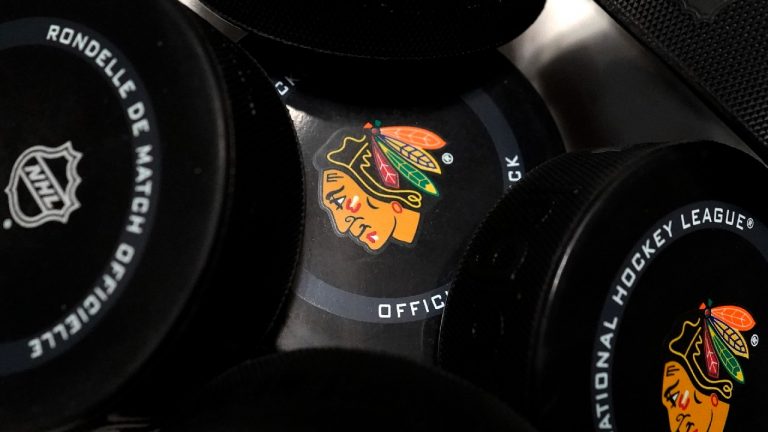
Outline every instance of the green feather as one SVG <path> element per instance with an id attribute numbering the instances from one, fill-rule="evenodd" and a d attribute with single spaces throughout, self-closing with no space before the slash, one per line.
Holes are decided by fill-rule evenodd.
<path id="1" fill-rule="evenodd" d="M 716 352 L 721 363 L 732 377 L 738 382 L 742 384 L 744 383 L 744 376 L 743 371 L 738 361 L 728 348 L 716 334 L 710 324 L 708 327 Z"/>
<path id="2" fill-rule="evenodd" d="M 392 150 L 382 143 L 380 139 L 376 137 L 377 143 L 385 155 L 390 161 L 395 169 L 412 184 L 425 192 L 435 196 L 440 196 L 435 184 L 425 175 L 425 174 L 409 163 Z"/>

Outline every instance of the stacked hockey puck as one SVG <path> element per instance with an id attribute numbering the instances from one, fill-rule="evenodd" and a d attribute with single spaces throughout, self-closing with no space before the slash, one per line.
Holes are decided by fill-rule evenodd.
<path id="1" fill-rule="evenodd" d="M 441 5 L 377 4 L 315 6 L 308 4 L 211 4 L 220 14 L 213 26 L 175 1 L 83 1 L 73 5 L 41 0 L 32 2 L 10 1 L 0 13 L 0 124 L 7 209 L 3 210 L 3 330 L 0 346 L 0 421 L 3 429 L 21 431 L 96 427 L 99 416 L 128 409 L 144 414 L 167 413 L 176 402 L 218 373 L 275 348 L 273 339 L 293 322 L 289 334 L 325 324 L 324 332 L 292 345 L 337 345 L 393 351 L 431 361 L 447 281 L 473 228 L 500 195 L 529 169 L 560 150 L 561 144 L 545 107 L 522 77 L 492 50 L 520 32 L 539 14 L 543 1 Z M 312 265 L 340 276 L 343 262 L 371 261 L 376 269 L 356 268 L 360 285 L 387 275 L 414 279 L 405 289 L 401 278 L 373 288 L 386 307 L 350 303 L 326 317 L 314 309 L 291 322 L 290 308 L 276 321 L 282 300 L 301 292 L 303 272 L 295 262 L 308 256 L 326 256 Z M 380 325 L 379 318 L 403 315 L 405 298 L 412 312 L 417 296 L 423 310 L 409 329 Z M 264 60 L 273 76 L 301 74 L 308 87 L 286 80 L 295 90 L 287 100 L 280 82 L 268 79 L 254 58 Z M 471 53 L 479 73 L 457 80 L 448 79 L 460 56 Z M 278 60 L 288 51 L 323 60 L 304 72 Z M 223 17 L 251 33 L 239 47 L 218 30 Z M 346 23 L 365 27 L 370 39 L 347 37 Z M 349 291 L 354 279 L 338 289 L 352 299 L 369 298 L 371 293 Z M 323 285 L 311 295 L 321 305 L 334 302 Z M 360 316 L 374 317 L 375 327 L 359 330 Z M 442 78 L 420 85 L 439 65 Z M 382 343 L 362 343 L 376 334 L 384 334 Z M 382 58 L 398 58 L 402 63 L 386 66 Z M 511 419 L 505 430 L 525 430 Z M 340 245 L 322 249 L 320 243 L 332 240 Z M 477 394 L 461 384 L 457 393 Z M 342 93 L 335 86 L 342 80 L 349 85 Z M 360 75 L 353 67 L 377 69 Z M 495 407 L 482 396 L 477 405 Z M 407 251 L 420 253 L 411 263 Z"/>
<path id="2" fill-rule="evenodd" d="M 540 11 L 542 2 L 456 3 L 449 5 L 382 4 L 378 3 L 311 5 L 248 5 L 230 2 L 185 2 L 202 16 L 226 30 L 266 68 L 291 115 L 303 153 L 306 195 L 305 236 L 290 298 L 274 338 L 280 350 L 328 346 L 383 350 L 433 364 L 439 323 L 456 266 L 473 230 L 493 204 L 532 168 L 563 150 L 559 135 L 543 102 L 525 78 L 493 47 L 519 33 Z M 359 38 L 340 38 L 332 28 L 344 33 L 372 28 Z M 451 31 L 466 44 L 460 47 L 450 38 L 434 36 Z M 323 24 L 310 43 L 305 39 L 307 30 Z M 472 31 L 477 24 L 487 26 L 485 33 Z M 500 27 L 494 24 L 501 16 L 506 24 Z M 421 33 L 429 27 L 429 39 Z"/>
<path id="3" fill-rule="evenodd" d="M 0 106 L 3 161 L 1 165 L 6 203 L 2 210 L 2 334 L 0 338 L 0 423 L 5 431 L 45 430 L 84 422 L 131 383 L 151 399 L 203 381 L 260 351 L 259 344 L 286 293 L 300 238 L 303 205 L 300 156 L 291 123 L 270 81 L 246 54 L 175 2 L 162 1 L 62 3 L 7 1 L 0 12 Z M 263 220 L 264 208 L 278 204 L 282 210 L 280 217 Z"/>
<path id="4" fill-rule="evenodd" d="M 374 1 L 346 2 L 337 0 L 319 3 L 298 0 L 254 2 L 235 0 L 201 0 L 214 12 L 229 22 L 258 36 L 310 51 L 362 58 L 397 59 L 420 59 L 456 56 L 496 48 L 510 41 L 528 27 L 539 14 L 544 4 L 544 0 L 460 1 L 443 2 L 429 1 L 416 3 L 402 0 L 384 2 Z"/>
<path id="5" fill-rule="evenodd" d="M 644 145 L 622 150 L 567 154 L 537 168 L 501 201 L 482 226 L 466 254 L 447 306 L 440 337 L 440 363 L 447 369 L 485 387 L 521 411 L 540 430 L 608 430 L 631 431 L 666 430 L 763 430 L 767 425 L 757 410 L 767 402 L 761 388 L 767 376 L 760 338 L 765 328 L 765 284 L 768 279 L 768 207 L 750 185 L 767 184 L 768 172 L 763 164 L 741 151 L 710 142 Z"/>
<path id="6" fill-rule="evenodd" d="M 457 59 L 414 63 L 405 68 L 402 64 L 361 60 L 314 61 L 303 67 L 304 62 L 281 63 L 281 49 L 259 50 L 252 43 L 250 50 L 263 53 L 263 65 L 273 76 L 294 121 L 304 156 L 306 196 L 305 237 L 291 300 L 277 341 L 281 349 L 327 346 L 384 350 L 432 363 L 437 329 L 455 267 L 474 229 L 499 198 L 535 166 L 562 151 L 562 144 L 549 114 L 535 91 L 504 57 L 495 51 L 460 59 L 473 65 L 472 71 L 457 77 L 451 72 L 459 68 Z"/>
<path id="7" fill-rule="evenodd" d="M 358 14 L 354 6 L 323 5 L 322 17 L 309 5 L 301 12 L 326 26 L 382 29 L 369 34 L 381 50 L 367 50 L 338 43 L 328 48 L 332 30 L 318 31 L 317 45 L 305 43 L 301 35 L 311 26 L 285 22 L 278 37 L 258 21 L 266 16 L 257 7 L 204 2 L 211 8 L 185 1 L 204 18 L 226 30 L 266 68 L 291 115 L 303 154 L 306 197 L 305 234 L 291 296 L 275 334 L 278 351 L 315 347 L 340 347 L 390 352 L 433 364 L 439 322 L 456 265 L 472 232 L 488 210 L 533 167 L 562 151 L 562 144 L 547 109 L 529 83 L 495 49 L 498 35 L 486 33 L 469 48 L 450 43 L 433 47 L 427 55 L 418 44 L 428 42 L 416 31 L 396 31 L 395 25 L 419 17 L 435 34 L 446 30 L 443 13 L 453 14 L 477 8 L 475 12 L 505 15 L 508 25 L 503 31 L 519 32 L 538 12 L 542 4 L 509 3 L 448 7 L 431 17 L 430 8 L 399 5 L 384 15 L 379 13 L 380 4 L 370 5 L 372 14 Z M 393 411 L 392 422 L 420 424 L 419 415 L 368 399 L 368 395 L 352 393 L 342 386 L 337 395 L 323 388 L 328 395 L 312 407 L 294 390 L 287 390 L 284 397 L 296 402 L 295 410 L 334 412 L 339 401 L 361 407 L 371 404 Z M 236 397 L 225 404 L 259 410 L 257 400 L 272 397 L 256 380 L 236 383 L 229 379 L 230 385 L 210 391 L 215 394 L 248 391 L 249 398 Z M 400 385 L 395 371 L 388 386 L 382 387 L 387 398 L 429 411 L 423 399 L 412 385 Z M 285 372 L 286 379 L 302 379 L 310 388 L 316 379 L 329 380 L 324 372 L 292 369 Z M 375 412 L 363 409 L 339 427 L 348 428 L 354 419 L 370 428 Z M 515 430 L 517 422 L 501 422 L 489 429 Z M 251 425 L 229 411 L 227 417 L 236 419 L 226 427 Z M 326 416 L 306 416 L 324 427 L 331 427 Z M 367 375 L 387 371 L 389 367 L 360 369 Z M 364 387 L 380 387 L 367 378 L 361 380 Z M 267 407 L 256 418 L 275 416 Z M 303 425 L 305 419 L 277 417 Z M 469 63 L 472 71 L 454 75 Z M 244 369 L 262 367 L 260 360 Z M 452 415 L 439 420 L 451 424 Z"/>
<path id="8" fill-rule="evenodd" d="M 501 402 L 484 392 L 443 372 L 400 358 L 356 351 L 319 349 L 296 351 L 274 355 L 240 365 L 213 382 L 207 392 L 180 410 L 165 431 L 278 431 L 285 430 L 308 431 L 318 430 L 355 431 L 362 429 L 378 431 L 399 430 L 419 430 L 455 427 L 484 431 L 532 432 L 531 427 Z"/>

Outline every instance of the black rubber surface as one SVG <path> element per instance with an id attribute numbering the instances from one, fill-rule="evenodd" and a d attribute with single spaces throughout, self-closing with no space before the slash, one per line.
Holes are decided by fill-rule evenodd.
<path id="1" fill-rule="evenodd" d="M 531 24 L 543 8 L 544 0 L 484 0 L 418 1 L 398 0 L 385 2 L 364 0 L 352 2 L 339 0 L 316 2 L 301 0 L 275 1 L 223 0 L 203 0 L 204 3 L 227 19 L 259 35 L 288 44 L 318 51 L 356 57 L 401 59 L 429 58 L 453 56 L 500 46 L 512 40 Z"/>
<path id="2" fill-rule="evenodd" d="M 313 431 L 403 430 L 412 431 L 458 428 L 481 431 L 534 432 L 531 427 L 499 401 L 466 383 L 437 370 L 424 367 L 412 362 L 379 354 L 337 350 L 307 350 L 281 354 L 246 363 L 232 370 L 214 382 L 208 392 L 180 411 L 166 431 L 276 431 L 280 430 Z"/>

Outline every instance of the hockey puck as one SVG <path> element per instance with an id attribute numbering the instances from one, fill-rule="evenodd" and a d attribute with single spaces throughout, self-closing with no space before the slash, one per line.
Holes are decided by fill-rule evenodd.
<path id="1" fill-rule="evenodd" d="M 75 3 L 6 1 L 0 12 L 0 179 L 7 204 L 1 207 L 0 312 L 0 423 L 5 431 L 45 430 L 79 422 L 92 410 L 151 368 L 154 385 L 173 375 L 191 381 L 204 378 L 209 366 L 223 364 L 225 369 L 266 331 L 283 296 L 293 265 L 303 203 L 299 155 L 290 122 L 270 82 L 252 59 L 174 1 L 82 1 Z M 180 347 L 184 340 L 193 356 L 179 361 L 168 341 Z M 280 207 L 280 216 L 260 223 L 267 202 Z M 161 359 L 177 358 L 161 370 Z M 264 284 L 262 271 L 270 275 L 270 285 Z"/>
<path id="2" fill-rule="evenodd" d="M 455 56 L 498 47 L 510 41 L 528 27 L 540 13 L 544 4 L 544 0 L 528 0 L 428 2 L 415 2 L 400 0 L 386 2 L 370 1 L 345 2 L 341 1 L 312 2 L 300 0 L 259 2 L 236 0 L 201 0 L 224 19 L 260 37 L 276 41 L 282 44 L 320 52 L 357 57 L 388 59 L 416 59 Z"/>
<path id="3" fill-rule="evenodd" d="M 281 349 L 321 346 L 380 349 L 433 363 L 437 332 L 449 285 L 466 243 L 477 225 L 506 190 L 514 186 L 531 168 L 564 151 L 559 135 L 544 102 L 522 75 L 500 53 L 472 57 L 473 71 L 458 76 L 449 72 L 456 62 L 426 62 L 410 69 L 358 61 L 320 63 L 322 67 L 287 67 L 280 57 L 261 57 L 293 119 L 303 153 L 307 195 L 304 242 L 294 292 L 278 342 Z"/>
<path id="4" fill-rule="evenodd" d="M 433 430 L 448 427 L 482 431 L 532 432 L 531 427 L 501 402 L 475 387 L 437 370 L 401 359 L 377 354 L 342 350 L 307 350 L 279 354 L 243 364 L 217 379 L 206 393 L 180 411 L 166 431 L 247 431 L 260 430 L 273 431 L 294 430 L 298 431 L 419 430 Z"/>
<path id="5" fill-rule="evenodd" d="M 493 211 L 471 244 L 450 295 L 441 330 L 440 361 L 444 367 L 494 392 L 520 410 L 539 430 L 689 431 L 764 430 L 767 424 L 757 412 L 768 402 L 761 385 L 768 377 L 760 338 L 765 328 L 765 282 L 768 277 L 768 205 L 753 187 L 768 181 L 766 170 L 757 160 L 735 149 L 708 141 L 674 145 L 645 145 L 625 150 L 569 154 L 546 163 L 526 177 Z"/>

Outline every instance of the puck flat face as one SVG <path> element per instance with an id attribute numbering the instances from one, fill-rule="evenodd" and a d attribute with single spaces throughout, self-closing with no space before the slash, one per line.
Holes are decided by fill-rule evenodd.
<path id="1" fill-rule="evenodd" d="M 253 164 L 252 154 L 283 161 L 286 180 L 271 189 L 287 196 L 291 213 L 282 220 L 299 219 L 301 194 L 299 182 L 299 160 L 289 121 L 268 80 L 251 59 L 230 44 L 213 41 L 212 36 L 193 15 L 174 2 L 135 1 L 130 3 L 89 1 L 67 6 L 53 1 L 8 2 L 0 13 L 0 154 L 2 248 L 0 360 L 0 422 L 10 430 L 41 430 L 76 423 L 123 387 L 149 360 L 169 334 L 180 335 L 179 317 L 198 310 L 203 288 L 216 283 L 217 258 L 238 239 L 253 241 L 249 231 L 226 236 L 222 233 L 252 224 L 254 202 L 244 174 L 235 174 L 235 140 L 257 144 L 237 153 L 237 167 Z M 208 310 L 206 330 L 216 328 L 221 317 Z M 259 313 L 271 309 L 252 294 L 247 296 Z M 300 233 L 298 220 L 285 229 L 294 237 Z M 256 338 L 267 329 L 254 326 L 248 334 Z M 208 332 L 186 336 L 207 341 Z M 238 295 L 218 286 L 220 295 Z M 280 292 L 262 296 L 280 299 L 285 292 Z M 199 355 L 207 361 L 215 355 Z"/>
<path id="2" fill-rule="evenodd" d="M 649 145 L 621 151 L 568 155 L 543 166 L 511 192 L 489 218 L 469 250 L 451 295 L 441 331 L 441 364 L 498 393 L 526 414 L 540 430 L 559 430 L 566 426 L 581 430 L 639 431 L 644 430 L 733 430 L 764 429 L 765 423 L 755 411 L 766 402 L 760 387 L 765 375 L 759 356 L 764 291 L 761 287 L 768 271 L 766 205 L 744 185 L 759 184 L 767 178 L 762 164 L 738 151 L 711 142 L 674 145 Z M 529 203 L 530 215 L 510 218 L 510 209 Z M 717 180 L 708 173 L 720 169 Z"/>
<path id="3" fill-rule="evenodd" d="M 763 222 L 745 209 L 720 201 L 701 201 L 677 209 L 659 220 L 634 247 L 618 272 L 600 315 L 600 323 L 593 350 L 593 396 L 596 427 L 632 431 L 649 430 L 740 430 L 763 429 L 767 423 L 756 413 L 767 402 L 760 384 L 766 380 L 766 371 L 761 360 L 760 336 L 766 329 L 754 315 L 764 310 L 764 282 L 768 273 L 768 231 Z M 635 412 L 655 413 L 653 420 L 640 425 L 634 420 Z M 654 356 L 639 362 L 644 351 Z M 658 415 L 661 405 L 668 417 Z M 653 311 L 653 319 L 649 319 L 647 311 Z"/>
<path id="4" fill-rule="evenodd" d="M 65 20 L 26 18 L 0 24 L 3 84 L 0 111 L 4 119 L 3 165 L 4 197 L 3 231 L 5 238 L 2 261 L 8 266 L 1 278 L 5 300 L 0 310 L 4 323 L 0 355 L 3 359 L 0 374 L 6 376 L 38 366 L 65 352 L 94 328 L 130 283 L 152 230 L 161 175 L 161 158 L 156 117 L 150 95 L 135 68 L 116 46 L 91 28 Z"/>
<path id="5" fill-rule="evenodd" d="M 533 431 L 529 425 L 501 402 L 484 392 L 441 371 L 399 358 L 364 352 L 337 350 L 299 350 L 247 362 L 227 372 L 215 380 L 208 388 L 176 413 L 163 430 L 178 431 L 325 430 L 350 431 L 364 428 L 371 430 L 420 430 L 460 425 L 474 430 L 525 432 Z"/>
<path id="6" fill-rule="evenodd" d="M 371 72 L 361 77 L 340 80 L 273 74 L 276 85 L 293 118 L 304 156 L 307 197 L 304 247 L 294 287 L 296 300 L 292 302 L 279 343 L 285 348 L 320 345 L 378 348 L 425 359 L 432 359 L 437 326 L 447 298 L 447 290 L 460 255 L 477 224 L 505 191 L 515 185 L 528 170 L 562 149 L 551 118 L 534 90 L 508 62 L 495 53 L 482 64 L 494 73 L 451 82 L 419 81 L 419 85 L 405 84 L 396 74 Z"/>
<path id="7" fill-rule="evenodd" d="M 202 0 L 205 4 L 228 20 L 262 37 L 313 51 L 356 57 L 393 59 L 413 59 L 455 56 L 497 47 L 510 41 L 528 27 L 540 13 L 544 4 L 544 0 L 421 2 L 398 1 L 385 3 L 368 1 L 352 2 L 335 1 L 319 3 L 293 0 L 289 1 L 248 2 L 237 0 Z"/>

